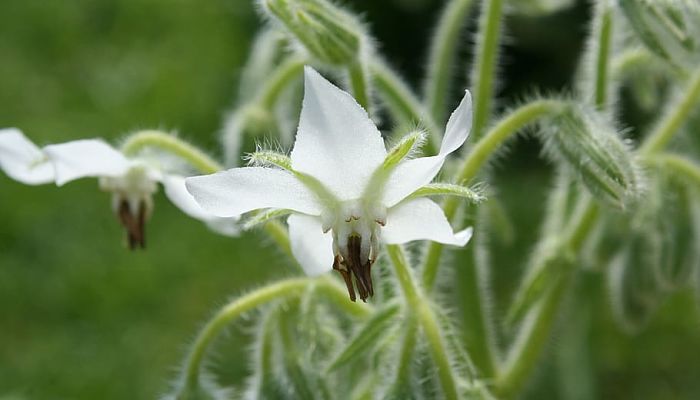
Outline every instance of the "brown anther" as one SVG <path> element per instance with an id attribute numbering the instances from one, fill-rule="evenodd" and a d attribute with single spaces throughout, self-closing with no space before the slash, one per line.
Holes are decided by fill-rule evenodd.
<path id="1" fill-rule="evenodd" d="M 381 219 L 375 219 L 374 221 L 378 224 L 383 227 L 384 226 L 386 225 L 386 221 Z"/>
<path id="2" fill-rule="evenodd" d="M 346 284 L 351 301 L 356 302 L 356 296 L 350 272 L 346 269 L 342 263 L 342 256 L 336 255 L 334 260 L 333 269 L 337 270 L 341 275 Z"/>
<path id="3" fill-rule="evenodd" d="M 352 302 L 356 300 L 355 288 L 353 285 L 353 276 L 359 298 L 366 303 L 367 298 L 374 294 L 371 273 L 371 268 L 374 260 L 362 260 L 360 255 L 361 253 L 361 237 L 354 235 L 348 238 L 348 258 L 343 259 L 340 255 L 335 257 L 333 268 L 339 271 L 345 282 Z"/>
<path id="4" fill-rule="evenodd" d="M 127 236 L 129 249 L 134 250 L 137 248 L 145 248 L 145 235 L 146 205 L 142 202 L 139 203 L 136 215 L 132 213 L 128 200 L 123 200 L 119 203 L 118 216 L 121 225 L 125 228 Z"/>

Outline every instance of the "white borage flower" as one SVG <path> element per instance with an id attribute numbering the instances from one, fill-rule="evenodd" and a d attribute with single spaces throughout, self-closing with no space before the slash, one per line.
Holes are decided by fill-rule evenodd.
<path id="1" fill-rule="evenodd" d="M 98 177 L 100 188 L 113 194 L 113 209 L 127 232 L 128 244 L 130 248 L 145 247 L 144 228 L 153 208 L 152 197 L 157 190 L 159 182 L 163 185 L 166 196 L 182 211 L 189 216 L 204 222 L 211 228 L 219 233 L 231 236 L 238 235 L 237 218 L 221 218 L 205 212 L 185 189 L 185 176 L 172 173 L 156 158 L 129 158 L 101 139 L 78 140 L 39 148 L 15 128 L 0 129 L 0 167 L 12 178 L 20 182 L 33 185 L 54 182 L 59 186 L 79 178 L 88 177 Z"/>
<path id="2" fill-rule="evenodd" d="M 430 240 L 463 247 L 471 237 L 471 228 L 454 233 L 441 208 L 430 199 L 417 196 L 418 190 L 428 185 L 440 170 L 447 156 L 461 146 L 468 136 L 471 126 L 471 98 L 468 90 L 449 120 L 439 153 L 434 156 L 406 160 L 406 156 L 421 143 L 421 135 L 409 135 L 388 153 L 380 133 L 367 114 L 350 95 L 331 84 L 310 67 L 305 68 L 305 94 L 295 143 L 290 157 L 270 152 L 252 158 L 281 168 L 253 166 L 233 169 L 205 176 L 186 178 L 187 188 L 202 208 L 220 217 L 238 215 L 258 209 L 287 209 L 291 246 L 293 253 L 308 275 L 315 275 L 334 269 L 338 270 L 346 282 L 351 299 L 355 300 L 353 278 L 362 301 L 374 293 L 370 270 L 378 254 L 380 240 L 388 244 L 398 244 L 416 240 Z M 266 213 L 275 216 L 283 215 L 285 211 Z"/>

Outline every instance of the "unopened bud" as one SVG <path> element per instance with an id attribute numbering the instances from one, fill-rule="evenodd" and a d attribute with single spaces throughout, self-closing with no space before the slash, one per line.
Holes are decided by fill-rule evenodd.
<path id="1" fill-rule="evenodd" d="M 540 132 L 545 144 L 545 151 L 555 159 L 569 166 L 580 178 L 583 183 L 598 200 L 618 208 L 625 208 L 638 198 L 642 189 L 640 168 L 629 147 L 605 118 L 594 111 L 574 104 L 563 107 L 561 112 L 543 122 Z"/>
<path id="2" fill-rule="evenodd" d="M 637 35 L 649 50 L 674 65 L 684 68 L 691 68 L 700 64 L 700 4 L 695 0 L 620 0 L 621 5 L 630 23 Z"/>
<path id="3" fill-rule="evenodd" d="M 360 53 L 364 35 L 361 24 L 354 16 L 324 0 L 262 0 L 263 8 L 286 28 L 307 50 L 314 57 L 324 63 L 332 65 L 350 65 L 356 61 Z"/>

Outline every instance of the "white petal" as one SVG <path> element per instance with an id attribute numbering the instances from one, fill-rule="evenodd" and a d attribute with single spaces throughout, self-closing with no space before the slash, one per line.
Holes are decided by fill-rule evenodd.
<path id="1" fill-rule="evenodd" d="M 26 138 L 20 130 L 15 128 L 0 129 L 0 166 L 8 176 L 20 182 L 31 185 L 44 184 L 54 181 L 54 172 L 53 167 L 44 154 L 36 145 Z"/>
<path id="2" fill-rule="evenodd" d="M 200 206 L 207 212 L 220 217 L 228 217 L 237 216 L 249 211 L 264 208 L 276 208 L 289 209 L 303 213 L 317 215 L 321 213 L 322 208 L 312 192 L 291 174 L 282 170 L 258 167 L 249 167 L 245 168 L 235 168 L 209 175 L 186 178 L 186 187 Z"/>
<path id="3" fill-rule="evenodd" d="M 73 180 L 85 177 L 118 177 L 124 175 L 131 165 L 128 159 L 120 152 L 104 141 L 99 139 L 79 140 L 48 146 L 43 149 L 54 166 L 56 174 L 56 182 L 59 186 Z"/>
<path id="4" fill-rule="evenodd" d="M 307 275 L 314 276 L 330 271 L 332 268 L 334 258 L 332 246 L 332 235 L 330 232 L 324 233 L 322 227 L 320 219 L 317 217 L 296 214 L 290 216 L 288 220 L 291 248 L 295 257 L 306 273 Z"/>
<path id="5" fill-rule="evenodd" d="M 425 198 L 419 198 L 401 203 L 389 210 L 385 226 L 381 230 L 382 241 L 389 244 L 400 244 L 415 240 L 429 240 L 445 244 L 464 246 L 471 239 L 471 228 L 454 233 L 441 208 L 432 200 Z"/>
<path id="6" fill-rule="evenodd" d="M 395 205 L 416 190 L 432 181 L 442 167 L 447 156 L 459 148 L 466 140 L 470 133 L 472 122 L 472 106 L 470 94 L 467 90 L 460 104 L 451 115 L 448 122 L 439 153 L 435 156 L 419 158 L 400 163 L 393 172 L 384 190 L 383 204 L 388 207 Z"/>
<path id="7" fill-rule="evenodd" d="M 305 90 L 303 104 L 295 144 L 291 155 L 293 168 L 316 178 L 329 188 L 342 201 L 360 197 L 372 173 L 383 161 L 386 155 L 386 150 L 380 133 L 365 111 L 351 96 L 326 80 L 310 67 L 305 68 Z"/>
<path id="8" fill-rule="evenodd" d="M 193 197 L 187 190 L 185 184 L 185 177 L 176 175 L 166 175 L 162 178 L 165 194 L 173 204 L 190 217 L 197 219 L 206 223 L 208 227 L 218 233 L 228 236 L 236 236 L 241 231 L 237 222 L 239 218 L 235 217 L 224 218 L 215 216 L 203 210 Z"/>

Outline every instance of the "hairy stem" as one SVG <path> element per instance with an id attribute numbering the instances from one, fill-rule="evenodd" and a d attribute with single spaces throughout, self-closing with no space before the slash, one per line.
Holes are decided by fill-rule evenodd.
<path id="1" fill-rule="evenodd" d="M 301 75 L 306 59 L 299 57 L 291 57 L 286 60 L 274 70 L 258 93 L 257 100 L 258 105 L 263 108 L 269 110 L 275 106 L 281 94 Z"/>
<path id="2" fill-rule="evenodd" d="M 606 108 L 608 100 L 608 96 L 609 68 L 613 35 L 612 22 L 612 11 L 610 7 L 601 3 L 602 10 L 600 10 L 599 23 L 598 42 L 597 51 L 595 55 L 596 59 L 595 88 L 595 105 L 597 109 L 602 110 Z"/>
<path id="3" fill-rule="evenodd" d="M 427 142 L 424 149 L 426 153 L 432 154 L 436 153 L 441 137 L 441 132 L 431 117 L 426 111 L 411 89 L 385 64 L 379 61 L 375 61 L 370 66 L 374 84 L 378 94 L 386 104 L 393 118 L 400 124 L 412 125 L 419 123 L 425 128 L 430 138 Z"/>
<path id="4" fill-rule="evenodd" d="M 127 138 L 121 147 L 122 152 L 128 156 L 133 155 L 146 148 L 155 148 L 174 155 L 187 162 L 201 173 L 208 174 L 219 171 L 223 168 L 219 163 L 202 151 L 191 144 L 180 139 L 175 136 L 161 131 L 153 130 L 144 130 L 135 133 Z"/>
<path id="5" fill-rule="evenodd" d="M 668 153 L 662 153 L 664 154 L 656 155 L 649 159 L 649 162 L 667 171 L 672 171 L 673 175 L 681 177 L 690 182 L 693 182 L 700 189 L 700 165 L 698 165 L 691 160 L 682 156 Z"/>
<path id="6" fill-rule="evenodd" d="M 370 100 L 368 76 L 365 65 L 358 61 L 348 67 L 348 74 L 352 93 L 357 102 L 371 115 L 372 111 L 370 108 Z"/>
<path id="7" fill-rule="evenodd" d="M 414 278 L 404 252 L 399 245 L 388 245 L 387 250 L 408 306 L 415 314 L 424 332 L 432 358 L 436 366 L 438 378 L 442 388 L 444 398 L 452 400 L 458 399 L 457 385 L 441 331 L 436 317 Z"/>
<path id="8" fill-rule="evenodd" d="M 548 339 L 561 302 L 575 270 L 571 265 L 561 265 L 565 270 L 557 281 L 547 292 L 539 302 L 537 306 L 533 308 L 523 324 L 494 385 L 494 390 L 497 395 L 504 397 L 509 397 L 513 396 L 529 376 L 536 363 L 542 350 Z M 589 196 L 581 199 L 578 210 L 570 224 L 562 244 L 561 251 L 576 254 L 581 248 L 586 238 L 593 228 L 597 219 L 599 209 Z"/>
<path id="9" fill-rule="evenodd" d="M 687 119 L 691 112 L 696 109 L 697 104 L 700 100 L 700 68 L 693 73 L 686 91 L 675 103 L 668 107 L 662 119 L 655 129 L 645 141 L 639 151 L 641 155 L 646 156 L 659 151 L 665 147 Z"/>
<path id="10" fill-rule="evenodd" d="M 199 333 L 185 362 L 183 391 L 190 390 L 198 386 L 202 367 L 202 363 L 209 347 L 212 343 L 230 323 L 246 312 L 247 312 L 276 299 L 287 298 L 300 295 L 310 285 L 316 285 L 326 293 L 338 291 L 344 292 L 341 287 L 327 279 L 299 278 L 287 280 L 269 285 L 252 292 L 233 301 L 221 308 Z M 335 303 L 349 313 L 366 315 L 369 311 L 366 305 L 357 303 L 348 302 L 343 294 L 343 301 Z M 337 296 L 328 296 L 332 300 L 337 299 Z"/>
<path id="11" fill-rule="evenodd" d="M 478 140 L 482 135 L 491 115 L 496 71 L 496 66 L 501 30 L 503 0 L 483 0 L 481 8 L 476 55 L 474 67 L 471 76 L 471 85 L 475 88 L 473 129 L 472 133 Z"/>
<path id="12" fill-rule="evenodd" d="M 520 107 L 499 122 L 480 140 L 476 143 L 473 149 L 464 161 L 455 180 L 457 182 L 466 182 L 474 178 L 491 155 L 509 138 L 515 134 L 523 127 L 546 115 L 558 112 L 561 102 L 554 100 L 538 100 Z M 433 241 L 429 246 L 422 271 L 422 280 L 426 289 L 430 291 L 434 285 L 440 263 L 442 252 L 444 246 Z M 443 208 L 448 219 L 453 222 L 460 202 L 458 198 L 450 197 L 445 200 Z"/>
<path id="13" fill-rule="evenodd" d="M 427 78 L 425 87 L 426 105 L 436 123 L 444 123 L 446 102 L 451 91 L 449 86 L 452 76 L 458 41 L 462 29 L 465 23 L 474 0 L 451 0 L 444 9 L 437 24 L 437 30 L 431 44 Z"/>

